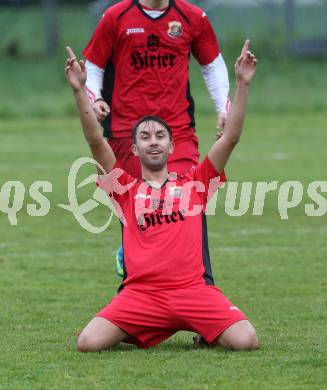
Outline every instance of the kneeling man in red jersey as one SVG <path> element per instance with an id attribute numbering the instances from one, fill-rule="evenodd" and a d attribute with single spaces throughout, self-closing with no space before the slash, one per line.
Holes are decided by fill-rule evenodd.
<path id="1" fill-rule="evenodd" d="M 142 169 L 142 180 L 133 178 L 120 168 L 110 146 L 102 136 L 97 120 L 85 92 L 86 71 L 83 61 L 78 62 L 71 49 L 67 48 L 69 56 L 65 69 L 66 77 L 73 90 L 84 134 L 94 158 L 105 172 L 99 171 L 98 185 L 108 193 L 122 221 L 122 228 L 125 274 L 119 293 L 95 317 L 84 329 L 78 337 L 78 350 L 85 352 L 106 350 L 123 341 L 145 348 L 156 345 L 180 330 L 196 332 L 200 336 L 195 340 L 210 344 L 215 344 L 235 350 L 258 349 L 258 340 L 255 330 L 242 311 L 232 304 L 214 284 L 211 270 L 204 214 L 208 199 L 225 179 L 224 168 L 240 138 L 247 104 L 248 86 L 255 73 L 257 60 L 249 50 L 249 41 L 247 40 L 235 65 L 236 89 L 233 103 L 228 116 L 223 136 L 214 143 L 204 161 L 182 176 L 170 175 L 167 169 L 167 160 L 174 147 L 171 128 L 158 117 L 150 116 L 142 118 L 133 128 L 133 153 L 140 158 Z"/>

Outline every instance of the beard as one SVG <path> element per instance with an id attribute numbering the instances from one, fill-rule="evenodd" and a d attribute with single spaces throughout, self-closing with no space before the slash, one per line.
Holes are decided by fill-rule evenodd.
<path id="1" fill-rule="evenodd" d="M 168 152 L 162 152 L 161 154 L 154 156 L 147 154 L 143 154 L 139 156 L 142 165 L 144 165 L 148 170 L 156 172 L 161 171 L 167 164 L 168 156 Z"/>

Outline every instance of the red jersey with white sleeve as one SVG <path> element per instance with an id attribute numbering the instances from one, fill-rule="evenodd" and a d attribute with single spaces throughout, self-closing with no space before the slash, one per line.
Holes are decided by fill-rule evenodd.
<path id="1" fill-rule="evenodd" d="M 189 57 L 191 52 L 201 65 L 206 65 L 210 63 L 219 55 L 220 51 L 215 33 L 203 10 L 183 0 L 170 0 L 168 8 L 157 18 L 153 18 L 147 14 L 136 0 L 124 0 L 107 9 L 99 23 L 89 43 L 83 53 L 87 60 L 101 68 L 106 68 L 103 92 L 104 98 L 109 104 L 111 108 L 111 114 L 106 122 L 108 136 L 121 137 L 130 137 L 132 127 L 142 116 L 151 114 L 162 117 L 173 129 L 175 139 L 188 137 L 187 131 L 194 131 L 194 105 L 189 86 Z"/>
<path id="2" fill-rule="evenodd" d="M 133 178 L 116 166 L 110 174 L 103 176 L 99 176 L 98 185 L 107 192 L 119 212 L 122 223 L 122 228 L 125 276 L 122 285 L 145 290 L 174 289 L 214 284 L 209 257 L 205 210 L 208 199 L 226 179 L 224 173 L 219 174 L 214 168 L 207 156 L 204 161 L 183 176 L 171 175 L 160 188 L 154 188 L 146 181 Z"/>

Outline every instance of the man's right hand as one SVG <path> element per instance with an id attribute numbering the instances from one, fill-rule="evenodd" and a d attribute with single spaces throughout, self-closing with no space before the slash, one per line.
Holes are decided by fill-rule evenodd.
<path id="1" fill-rule="evenodd" d="M 66 47 L 66 50 L 69 56 L 65 63 L 65 76 L 71 87 L 76 93 L 84 88 L 87 77 L 85 66 L 84 62 L 81 60 L 78 62 L 76 57 L 73 51 L 70 47 Z"/>
<path id="2" fill-rule="evenodd" d="M 110 114 L 110 108 L 108 104 L 103 100 L 98 100 L 93 103 L 92 107 L 96 115 L 98 121 L 101 122 Z"/>

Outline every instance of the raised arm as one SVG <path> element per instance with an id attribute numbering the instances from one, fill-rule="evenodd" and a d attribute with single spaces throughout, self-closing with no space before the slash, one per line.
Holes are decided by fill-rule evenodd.
<path id="1" fill-rule="evenodd" d="M 242 130 L 247 105 L 248 87 L 255 73 L 257 60 L 253 54 L 249 50 L 249 40 L 246 40 L 241 53 L 235 64 L 236 88 L 234 98 L 229 112 L 227 118 L 224 132 L 221 138 L 214 143 L 208 154 L 209 159 L 217 171 L 220 172 L 224 169 L 231 154 L 235 146 L 239 142 Z"/>
<path id="2" fill-rule="evenodd" d="M 102 135 L 102 130 L 99 125 L 96 117 L 85 91 L 85 86 L 87 75 L 84 62 L 82 60 L 78 62 L 71 48 L 67 47 L 66 49 L 69 57 L 66 61 L 65 68 L 65 72 L 66 78 L 72 88 L 84 135 L 94 158 L 103 168 L 106 173 L 108 173 L 112 170 L 116 160 L 113 152 L 110 146 Z M 102 175 L 104 173 L 99 171 Z"/>

